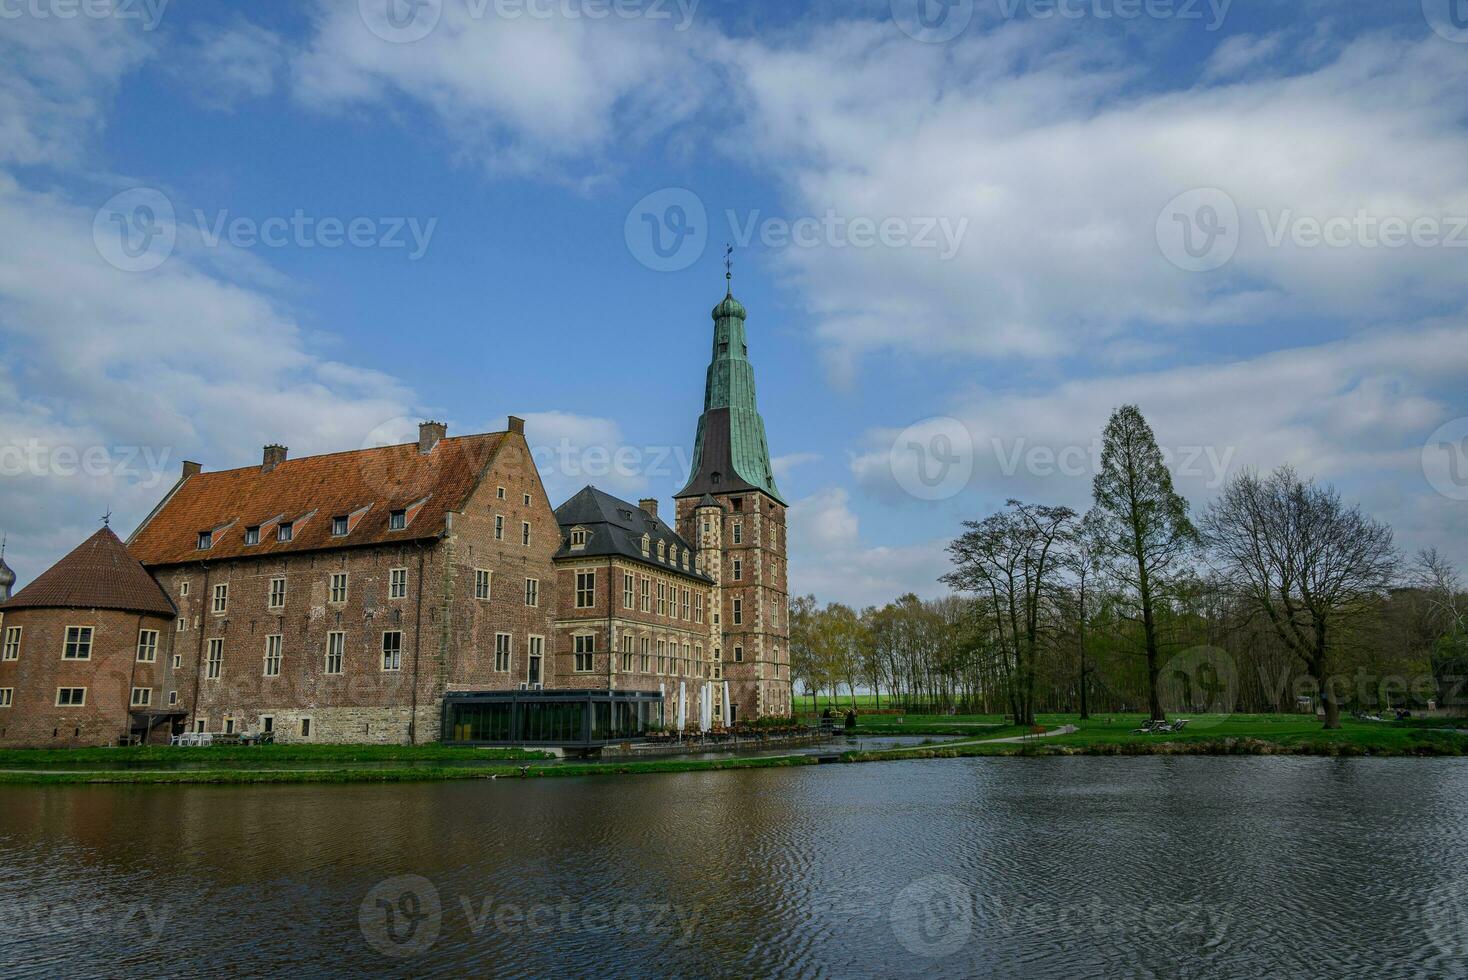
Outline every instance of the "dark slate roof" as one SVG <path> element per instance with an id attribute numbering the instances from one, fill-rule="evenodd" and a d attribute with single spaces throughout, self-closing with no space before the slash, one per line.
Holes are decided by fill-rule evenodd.
<path id="1" fill-rule="evenodd" d="M 26 608 L 107 609 L 156 614 L 172 618 L 176 614 L 173 605 L 159 585 L 129 552 L 109 527 L 104 527 L 3 604 L 0 609 L 11 611 Z"/>
<path id="2" fill-rule="evenodd" d="M 694 549 L 666 523 L 635 505 L 588 485 L 561 505 L 555 513 L 562 532 L 561 548 L 555 554 L 555 559 L 615 556 L 707 581 L 713 581 L 697 570 L 693 562 Z M 680 562 L 658 561 L 657 548 L 659 540 L 670 549 L 677 549 Z M 574 550 L 571 546 L 571 532 L 575 528 L 583 528 L 590 534 L 585 546 Z M 649 556 L 642 555 L 642 536 L 649 535 Z M 690 554 L 690 564 L 686 571 L 680 563 L 683 550 Z"/>

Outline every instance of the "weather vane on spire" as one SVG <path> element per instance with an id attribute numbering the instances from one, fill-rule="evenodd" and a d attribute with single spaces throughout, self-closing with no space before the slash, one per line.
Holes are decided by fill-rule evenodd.
<path id="1" fill-rule="evenodd" d="M 102 517 L 101 520 L 105 527 L 110 527 L 110 522 L 111 512 L 110 506 Z"/>
<path id="2" fill-rule="evenodd" d="M 732 244 L 726 243 L 724 263 L 726 270 L 726 283 L 728 283 L 726 293 L 732 295 L 732 260 L 733 248 Z"/>

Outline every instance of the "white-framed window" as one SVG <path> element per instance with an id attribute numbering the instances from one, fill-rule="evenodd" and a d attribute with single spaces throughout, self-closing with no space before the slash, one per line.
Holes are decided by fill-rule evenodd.
<path id="1" fill-rule="evenodd" d="M 264 677 L 276 677 L 280 675 L 281 669 L 283 637 L 278 634 L 266 635 L 264 663 Z"/>
<path id="2" fill-rule="evenodd" d="M 145 687 L 138 688 L 134 687 L 131 692 L 131 699 L 130 704 L 134 707 L 147 707 L 151 705 L 152 701 L 152 689 Z"/>
<path id="3" fill-rule="evenodd" d="M 632 672 L 633 668 L 634 652 L 634 638 L 629 634 L 624 634 L 621 639 L 622 646 L 621 669 L 624 672 Z"/>
<path id="4" fill-rule="evenodd" d="M 481 569 L 476 569 L 474 573 L 474 595 L 477 600 L 487 600 L 491 599 L 492 575 L 491 570 Z"/>
<path id="5" fill-rule="evenodd" d="M 736 626 L 742 625 L 742 599 L 738 598 L 734 598 L 732 602 L 732 624 Z"/>
<path id="6" fill-rule="evenodd" d="M 176 670 L 181 668 L 182 658 L 181 654 L 174 654 L 172 658 L 172 667 Z"/>
<path id="7" fill-rule="evenodd" d="M 20 652 L 23 627 L 14 626 L 5 628 L 3 647 L 3 653 L 0 658 L 6 661 L 13 661 L 18 660 Z"/>
<path id="8" fill-rule="evenodd" d="M 657 673 L 661 675 L 665 673 L 666 667 L 666 641 L 660 638 L 656 640 L 657 664 Z"/>
<path id="9" fill-rule="evenodd" d="M 13 688 L 0 688 L 0 708 L 10 708 L 13 704 Z"/>
<path id="10" fill-rule="evenodd" d="M 504 536 L 504 519 L 503 515 L 495 515 L 494 522 L 494 536 L 495 540 L 503 540 Z"/>
<path id="11" fill-rule="evenodd" d="M 345 633 L 341 631 L 332 631 L 327 633 L 325 664 L 324 673 L 331 675 L 340 675 L 343 671 Z"/>
<path id="12" fill-rule="evenodd" d="M 694 596 L 694 622 L 701 625 L 704 621 L 704 608 L 705 598 L 702 592 L 697 592 Z"/>
<path id="13" fill-rule="evenodd" d="M 80 707 L 85 705 L 87 691 L 86 687 L 62 687 L 57 689 L 56 706 L 61 707 Z"/>
<path id="14" fill-rule="evenodd" d="M 68 626 L 65 630 L 65 637 L 63 653 L 63 660 L 90 660 L 93 635 L 93 628 L 89 626 Z"/>
<path id="15" fill-rule="evenodd" d="M 595 637 L 591 635 L 575 635 L 574 640 L 574 671 L 583 673 L 593 671 Z"/>
<path id="16" fill-rule="evenodd" d="M 641 591 L 641 611 L 646 612 L 650 612 L 652 607 L 651 605 L 650 590 L 651 586 L 650 579 L 644 576 L 640 579 Z"/>
<path id="17" fill-rule="evenodd" d="M 646 533 L 642 536 L 641 543 L 641 552 L 644 557 L 648 557 L 650 554 L 650 536 Z"/>
<path id="18" fill-rule="evenodd" d="M 742 559 L 735 556 L 732 560 L 732 580 L 737 581 L 742 580 Z"/>
<path id="19" fill-rule="evenodd" d="M 502 486 L 498 486 L 496 492 L 497 499 L 502 500 L 506 500 L 506 488 Z"/>
<path id="20" fill-rule="evenodd" d="M 179 633 L 183 633 L 188 631 L 189 624 L 187 617 L 181 617 L 176 620 L 176 631 Z"/>
<path id="21" fill-rule="evenodd" d="M 222 615 L 227 611 L 228 597 L 228 583 L 220 583 L 213 586 L 212 612 L 217 615 Z"/>
<path id="22" fill-rule="evenodd" d="M 286 593 L 286 580 L 283 576 L 270 579 L 268 602 L 268 609 L 279 609 L 284 606 Z"/>
<path id="23" fill-rule="evenodd" d="M 342 537 L 347 535 L 349 531 L 349 518 L 346 516 L 333 516 L 331 524 L 331 535 L 337 537 Z"/>
<path id="24" fill-rule="evenodd" d="M 347 602 L 348 590 L 348 573 L 344 572 L 331 573 L 329 589 L 329 603 L 340 604 Z"/>
<path id="25" fill-rule="evenodd" d="M 526 546 L 530 546 L 531 526 L 529 522 L 522 522 L 522 545 Z"/>
<path id="26" fill-rule="evenodd" d="M 537 579 L 527 578 L 525 586 L 525 605 L 531 607 L 538 606 L 538 599 L 539 583 Z"/>
<path id="27" fill-rule="evenodd" d="M 207 645 L 206 679 L 215 680 L 220 678 L 222 671 L 223 649 L 223 638 L 210 638 Z"/>
<path id="28" fill-rule="evenodd" d="M 680 593 L 681 605 L 681 619 L 686 620 L 690 619 L 691 613 L 691 593 L 689 589 L 683 588 Z"/>
<path id="29" fill-rule="evenodd" d="M 406 509 L 398 509 L 390 512 L 389 525 L 389 530 L 401 530 L 407 528 L 407 522 Z"/>
<path id="30" fill-rule="evenodd" d="M 572 548 L 577 550 L 582 549 L 586 546 L 588 538 L 587 530 L 578 528 L 572 531 L 570 537 L 570 543 Z"/>
<path id="31" fill-rule="evenodd" d="M 657 544 L 657 556 L 659 561 L 662 562 L 666 561 L 666 543 L 660 540 Z"/>
<path id="32" fill-rule="evenodd" d="M 261 732 L 269 734 L 274 732 L 274 717 L 270 715 L 261 715 L 259 719 L 260 722 Z"/>
<path id="33" fill-rule="evenodd" d="M 257 526 L 250 526 L 245 529 L 244 534 L 244 544 L 248 546 L 258 545 L 259 541 L 259 534 L 260 528 Z"/>
<path id="34" fill-rule="evenodd" d="M 300 718 L 300 736 L 304 739 L 308 739 L 312 737 L 312 719 L 308 717 Z"/>
<path id="35" fill-rule="evenodd" d="M 632 609 L 635 603 L 634 576 L 629 573 L 623 573 L 623 605 L 625 609 Z"/>
<path id="36" fill-rule="evenodd" d="M 743 662 L 743 650 L 742 646 L 736 645 L 734 648 L 733 662 Z"/>
<path id="37" fill-rule="evenodd" d="M 293 540 L 293 522 L 281 522 L 277 527 L 277 540 L 280 542 L 289 542 Z"/>
<path id="38" fill-rule="evenodd" d="M 496 633 L 495 638 L 494 667 L 495 672 L 509 672 L 511 668 L 512 650 L 512 638 L 510 633 Z"/>
<path id="39" fill-rule="evenodd" d="M 196 733 L 203 733 L 207 731 L 208 718 L 195 718 L 193 730 Z"/>
<path id="40" fill-rule="evenodd" d="M 227 735 L 231 735 L 235 733 L 235 720 L 230 717 L 226 717 L 223 722 L 223 733 Z"/>
<path id="41" fill-rule="evenodd" d="M 190 583 L 187 579 L 180 582 L 179 593 L 181 597 L 187 597 L 190 593 Z"/>
<path id="42" fill-rule="evenodd" d="M 576 572 L 576 608 L 581 609 L 593 608 L 595 604 L 595 583 L 596 575 L 594 571 Z"/>
<path id="43" fill-rule="evenodd" d="M 402 644 L 403 635 L 402 631 L 384 631 L 382 638 L 382 670 L 387 671 L 397 671 L 401 669 Z"/>
<path id="44" fill-rule="evenodd" d="M 137 646 L 137 661 L 141 663 L 156 663 L 159 637 L 159 632 L 155 630 L 148 630 L 144 629 L 139 631 Z"/>
<path id="45" fill-rule="evenodd" d="M 531 506 L 531 495 L 528 493 L 522 493 L 522 504 L 525 506 Z"/>
<path id="46" fill-rule="evenodd" d="M 648 674 L 651 670 L 651 639 L 645 636 L 640 638 L 640 671 Z"/>
<path id="47" fill-rule="evenodd" d="M 667 613 L 667 588 L 664 582 L 660 581 L 656 584 L 657 614 L 664 617 Z"/>
<path id="48" fill-rule="evenodd" d="M 389 569 L 389 599 L 397 599 L 406 598 L 407 592 L 408 569 L 404 567 Z"/>
<path id="49" fill-rule="evenodd" d="M 178 692 L 175 690 L 169 692 L 167 702 L 169 706 L 175 706 L 178 702 Z"/>

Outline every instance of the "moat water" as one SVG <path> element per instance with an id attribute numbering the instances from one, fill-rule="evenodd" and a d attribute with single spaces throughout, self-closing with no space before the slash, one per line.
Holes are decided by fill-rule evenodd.
<path id="1" fill-rule="evenodd" d="M 1468 763 L 1458 760 L 1156 758 L 970 759 L 644 776 L 389 785 L 214 787 L 12 787 L 0 789 L 0 961 L 4 974 L 69 976 L 271 974 L 802 976 L 1462 976 L 1468 973 Z"/>

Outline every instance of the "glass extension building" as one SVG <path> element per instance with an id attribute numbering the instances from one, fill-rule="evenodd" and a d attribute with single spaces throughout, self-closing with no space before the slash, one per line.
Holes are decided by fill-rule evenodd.
<path id="1" fill-rule="evenodd" d="M 443 742 L 453 745 L 514 745 L 588 748 L 638 739 L 664 725 L 663 695 L 658 692 L 592 690 L 449 692 L 443 701 Z"/>

